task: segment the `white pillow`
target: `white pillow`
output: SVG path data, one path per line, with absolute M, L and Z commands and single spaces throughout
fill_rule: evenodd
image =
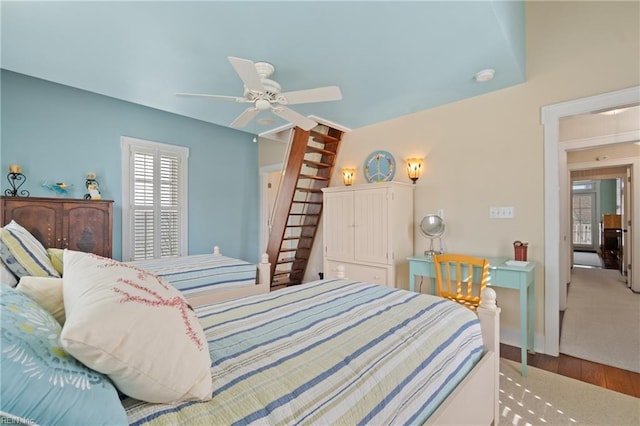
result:
M 90 368 L 108 375 L 120 391 L 134 398 L 155 403 L 173 403 L 192 400 L 207 400 L 211 398 L 213 389 L 210 373 L 211 361 L 204 332 L 196 316 L 178 290 L 154 275 L 129 265 L 88 253 L 65 250 L 63 288 L 66 319 L 61 335 L 61 344 L 66 351 Z
M 24 276 L 20 280 L 16 288 L 20 292 L 24 293 L 46 310 L 53 316 L 60 325 L 63 325 L 65 321 L 65 314 L 63 298 L 63 281 L 61 278 Z

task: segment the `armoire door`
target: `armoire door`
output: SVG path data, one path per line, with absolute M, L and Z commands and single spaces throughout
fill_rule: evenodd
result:
M 344 192 L 324 193 L 324 233 L 325 257 L 330 259 L 353 260 L 354 256 L 354 209 L 353 192 L 349 191 Z
M 3 215 L 2 224 L 4 225 L 14 220 L 20 225 L 28 230 L 45 247 L 55 247 L 62 248 L 62 237 L 61 204 L 49 203 L 45 201 L 39 202 L 40 198 L 3 198 Z
M 96 202 L 84 202 L 78 203 L 68 202 L 64 204 L 65 213 L 63 219 L 63 227 L 65 236 L 64 247 L 73 250 L 93 253 L 101 256 L 108 257 L 112 257 L 111 236 L 111 204 Z
M 356 261 L 384 264 L 388 262 L 389 243 L 388 214 L 388 192 L 387 188 L 380 188 L 376 189 L 367 189 L 354 192 L 354 220 L 355 224 L 354 233 L 354 257 Z

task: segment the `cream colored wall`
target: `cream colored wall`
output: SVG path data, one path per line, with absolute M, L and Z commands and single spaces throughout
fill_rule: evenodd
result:
M 584 114 L 561 118 L 560 120 L 559 141 L 567 141 L 592 138 L 634 131 L 638 131 L 640 127 L 640 106 L 635 106 L 614 115 L 592 114 Z
M 597 161 L 606 159 L 609 160 L 625 158 L 638 157 L 640 156 L 640 145 L 633 143 L 622 144 L 588 149 L 576 151 L 571 151 L 567 153 L 567 163 L 583 163 Z
M 276 164 L 284 163 L 287 147 L 287 143 L 279 140 L 273 140 L 266 138 L 260 138 L 258 149 L 258 157 L 259 167 L 270 166 Z
M 333 181 L 336 186 L 339 182 L 338 169 L 347 166 L 357 166 L 356 183 L 363 183 L 363 163 L 367 154 L 378 149 L 388 150 L 395 156 L 398 166 L 395 180 L 409 182 L 404 171 L 403 159 L 417 155 L 425 156 L 425 171 L 416 186 L 414 216 L 417 223 L 424 215 L 443 209 L 447 228 L 445 240 L 447 250 L 494 256 L 512 256 L 512 242 L 516 239 L 529 242 L 529 259 L 537 262 L 536 279 L 536 335 L 544 335 L 544 292 L 543 131 L 540 116 L 542 106 L 640 85 L 640 4 L 635 2 L 527 2 L 527 82 L 516 86 L 352 131 L 343 140 Z M 498 299 L 502 308 L 502 326 L 518 329 L 518 293 L 498 288 Z M 514 206 L 515 219 L 488 219 L 489 206 Z M 321 270 L 321 238 L 317 238 L 309 268 Z M 421 253 L 427 245 L 427 240 L 415 231 L 415 253 Z

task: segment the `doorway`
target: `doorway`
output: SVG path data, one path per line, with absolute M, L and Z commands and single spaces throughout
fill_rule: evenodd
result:
M 625 200 L 626 194 L 631 189 L 625 183 L 626 177 L 630 172 L 630 166 L 611 167 L 595 169 L 575 170 L 580 164 L 570 164 L 572 193 L 571 198 L 571 222 L 573 253 L 573 266 L 597 267 L 609 269 L 618 269 L 625 277 L 630 259 L 628 255 L 630 233 L 626 232 L 621 225 L 630 219 L 630 208 Z M 625 153 L 615 147 L 608 148 L 613 152 Z M 640 148 L 632 147 L 631 152 L 636 151 L 640 156 Z M 569 152 L 569 161 L 571 161 L 572 152 Z
M 271 226 L 272 214 L 282 176 L 283 162 L 271 165 L 260 167 L 259 173 L 260 177 L 260 197 L 261 201 L 260 218 L 260 253 L 265 253 L 266 251 Z
M 544 159 L 545 243 L 545 310 L 545 321 L 544 352 L 553 356 L 559 356 L 559 329 L 560 309 L 566 309 L 566 286 L 570 269 L 570 240 L 568 236 L 570 224 L 566 214 L 569 210 L 569 177 L 566 171 L 567 159 L 567 151 L 573 147 L 577 149 L 595 146 L 602 146 L 624 142 L 640 141 L 640 129 L 617 133 L 598 138 L 560 145 L 560 119 L 564 117 L 623 106 L 636 105 L 640 104 L 640 86 L 618 91 L 542 107 L 542 123 L 544 127 Z M 640 200 L 640 160 L 633 161 L 633 175 L 630 177 L 633 183 L 633 199 Z M 640 260 L 637 255 L 640 251 L 640 238 L 636 238 L 631 241 L 630 247 L 632 270 L 640 270 Z M 632 223 L 640 223 L 640 207 L 632 211 Z M 633 288 L 640 287 L 636 282 L 631 282 Z
M 568 152 L 568 165 L 572 187 L 572 229 L 575 234 L 577 213 L 582 213 L 583 222 L 587 222 L 587 216 L 597 217 L 597 252 L 576 251 L 575 244 L 573 253 L 574 259 L 567 291 L 567 308 L 564 312 L 560 326 L 560 353 L 573 357 L 640 373 L 640 366 L 637 356 L 640 345 L 640 336 L 635 328 L 620 326 L 620 324 L 636 324 L 640 318 L 640 294 L 634 295 L 629 288 L 630 273 L 627 269 L 631 232 L 623 232 L 623 224 L 629 220 L 631 207 L 626 195 L 632 193 L 631 180 L 626 178 L 633 173 L 631 165 L 594 168 L 573 161 L 577 154 L 581 159 L 589 154 L 604 159 L 603 151 L 620 162 L 633 162 L 633 156 L 640 157 L 640 146 L 628 143 L 581 151 Z M 586 263 L 595 258 L 599 263 L 596 268 L 593 263 L 585 265 L 577 264 L 578 255 L 585 256 L 582 261 Z M 575 199 L 583 195 L 583 209 L 576 209 Z

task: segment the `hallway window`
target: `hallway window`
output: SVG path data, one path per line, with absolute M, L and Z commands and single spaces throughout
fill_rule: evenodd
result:
M 575 248 L 591 250 L 595 250 L 596 246 L 596 241 L 595 236 L 598 228 L 597 223 L 597 211 L 596 196 L 597 190 L 593 181 L 579 181 L 573 183 L 572 214 L 573 221 L 572 230 L 572 241 Z

